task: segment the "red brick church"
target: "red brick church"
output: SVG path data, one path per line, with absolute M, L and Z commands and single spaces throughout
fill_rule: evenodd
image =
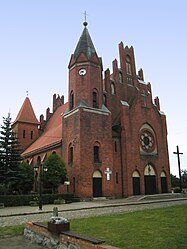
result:
M 44 163 L 47 157 L 52 153 L 57 153 L 65 161 L 70 184 L 69 188 L 76 196 L 83 199 L 97 197 L 120 197 L 143 194 L 165 193 L 170 191 L 170 173 L 168 153 L 166 116 L 160 109 L 159 98 L 152 99 L 151 83 L 145 83 L 142 68 L 137 73 L 133 47 L 124 46 L 122 41 L 119 45 L 119 62 L 115 59 L 112 64 L 112 72 L 108 69 L 103 73 L 102 59 L 98 56 L 87 28 L 87 22 L 84 22 L 84 28 L 74 52 L 71 56 L 69 64 L 69 79 L 68 102 L 64 104 L 64 97 L 53 94 L 53 110 L 47 109 L 45 119 L 42 114 L 38 122 L 28 96 L 25 100 L 12 127 L 16 132 L 22 146 L 24 159 L 32 165 Z

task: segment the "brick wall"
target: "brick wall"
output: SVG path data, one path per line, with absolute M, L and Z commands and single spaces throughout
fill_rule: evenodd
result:
M 64 249 L 66 248 L 81 249 L 120 249 L 109 245 L 95 244 L 80 238 L 76 238 L 76 236 L 70 235 L 72 236 L 68 235 L 62 233 L 58 235 L 50 233 L 46 227 L 45 226 L 41 226 L 31 223 L 33 222 L 28 222 L 25 227 L 24 234 L 25 238 L 31 240 L 48 248 L 59 248 L 59 244 L 63 246 Z

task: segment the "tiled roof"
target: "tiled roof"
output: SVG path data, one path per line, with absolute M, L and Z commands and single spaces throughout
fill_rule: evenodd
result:
M 59 106 L 57 109 L 53 114 L 49 120 L 46 126 L 44 131 L 38 139 L 25 150 L 22 154 L 23 158 L 24 157 L 37 151 L 53 145 L 60 142 L 62 138 L 62 113 L 64 113 L 67 108 L 68 104 L 67 102 L 66 104 Z
M 39 123 L 36 117 L 31 103 L 29 98 L 27 96 L 22 106 L 14 122 L 15 123 L 19 121 L 19 122 L 23 122 L 35 124 L 39 124 Z

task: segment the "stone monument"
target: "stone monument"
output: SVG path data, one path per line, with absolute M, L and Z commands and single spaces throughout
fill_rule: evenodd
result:
M 48 226 L 48 230 L 52 233 L 58 234 L 64 231 L 69 231 L 70 229 L 70 225 L 69 221 L 65 218 L 61 217 L 58 216 L 58 209 L 59 208 L 55 207 L 53 209 L 53 216 L 49 219 Z

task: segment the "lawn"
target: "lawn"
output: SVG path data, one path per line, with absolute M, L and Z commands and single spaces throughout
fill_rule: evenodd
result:
M 187 205 L 178 206 L 158 209 L 147 210 L 113 215 L 71 220 L 71 230 L 83 235 L 105 240 L 107 244 L 115 246 L 124 249 L 187 249 Z M 23 225 L 10 227 L 0 227 L 0 237 L 18 235 L 23 233 Z
M 71 226 L 72 230 L 78 233 L 94 237 L 98 239 L 104 239 L 107 244 L 116 246 L 123 249 L 187 249 L 187 205 L 181 205 L 183 206 L 178 206 L 159 209 L 154 209 L 150 210 L 140 211 L 130 213 L 118 214 L 110 216 L 95 217 L 76 220 L 71 220 Z

